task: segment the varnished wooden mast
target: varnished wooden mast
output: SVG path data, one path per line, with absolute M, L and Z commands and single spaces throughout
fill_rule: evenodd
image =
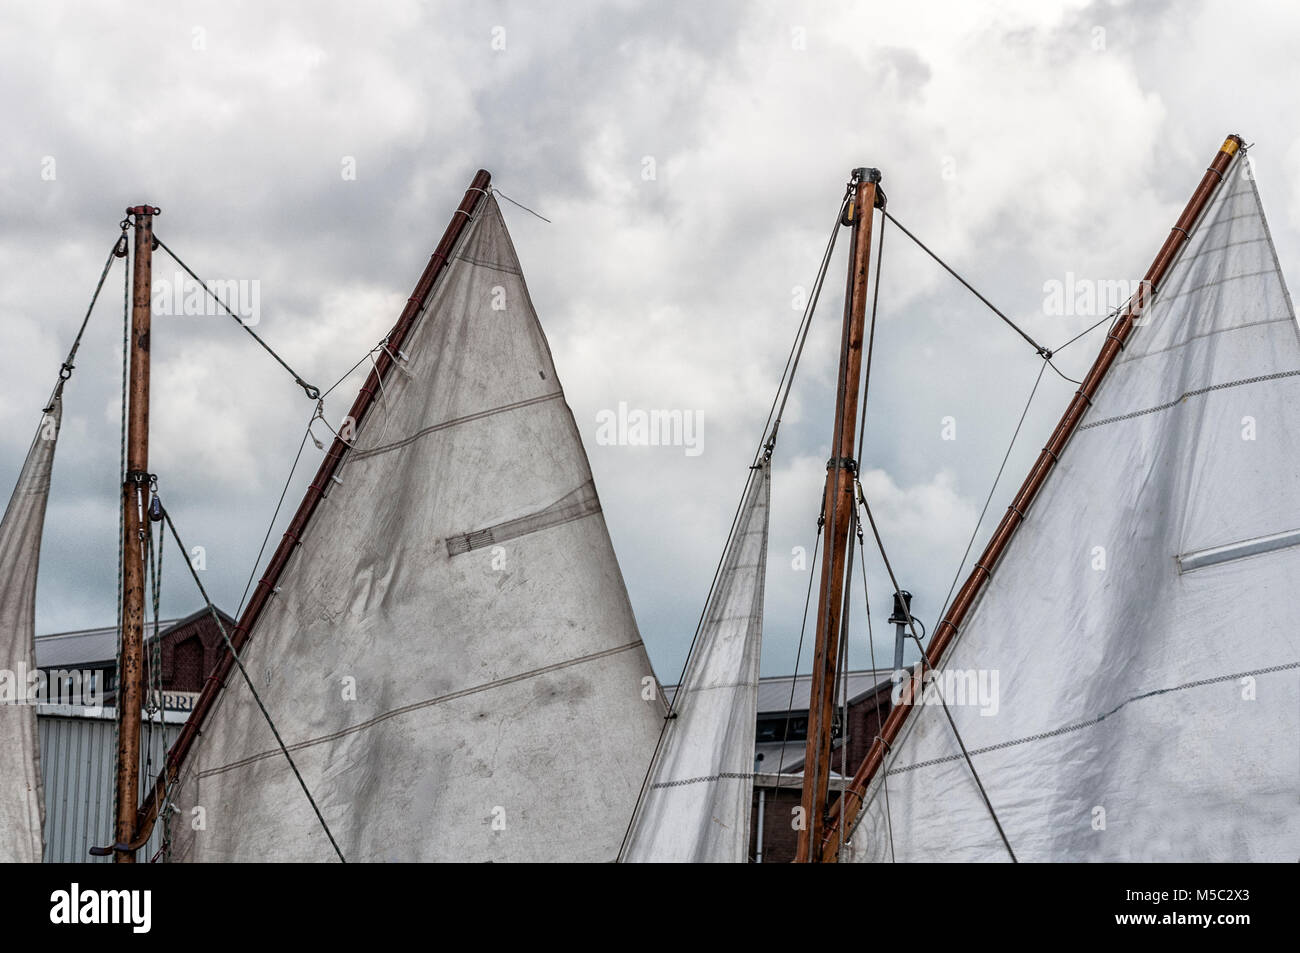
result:
M 149 486 L 148 463 L 151 302 L 152 221 L 157 209 L 144 205 L 126 209 L 134 223 L 134 263 L 131 322 L 128 356 L 128 395 L 126 449 L 126 474 L 122 489 L 123 523 L 122 556 L 122 638 L 117 689 L 117 704 L 119 724 L 117 750 L 117 804 L 114 861 L 133 864 L 136 852 L 129 847 L 135 839 L 139 786 L 141 711 L 143 706 L 143 673 L 145 606 L 145 540 Z
M 1231 134 L 1220 148 L 1153 261 L 1133 300 L 1110 332 L 1092 366 L 970 574 L 936 628 L 926 652 L 927 665 L 938 668 L 943 655 L 1016 532 L 1037 495 L 1081 421 L 1100 384 L 1124 346 L 1142 312 L 1160 286 L 1168 270 L 1222 181 L 1235 155 L 1244 144 L 1241 138 Z M 842 829 L 851 836 L 871 780 L 884 761 L 884 754 L 894 743 L 911 709 L 910 697 L 894 706 L 842 798 L 835 806 L 823 842 L 822 857 L 829 861 L 837 859 Z
M 848 542 L 855 502 L 856 433 L 873 217 L 880 175 L 876 169 L 856 169 L 853 174 L 854 199 L 851 208 L 852 238 L 832 446 L 825 491 L 824 557 L 819 597 L 809 709 L 802 801 L 804 827 L 799 832 L 796 862 L 820 861 L 829 781 L 836 672 L 841 634 L 841 614 Z

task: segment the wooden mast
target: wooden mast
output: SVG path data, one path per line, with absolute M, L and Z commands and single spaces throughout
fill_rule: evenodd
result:
M 1220 148 L 1150 266 L 1138 292 L 1107 337 L 1092 366 L 973 569 L 934 632 L 926 653 L 926 665 L 936 667 L 1023 520 L 1028 510 L 1081 421 L 1098 388 L 1175 259 L 1222 180 L 1235 155 L 1244 144 L 1238 135 L 1230 135 Z M 823 858 L 829 861 L 837 860 L 841 829 L 850 837 L 864 802 L 867 788 L 896 739 L 911 708 L 911 697 L 907 697 L 894 706 L 844 795 L 835 806 L 822 845 Z
M 152 219 L 159 210 L 146 204 L 126 209 L 134 224 L 134 261 L 131 324 L 127 359 L 129 364 L 125 478 L 122 489 L 123 523 L 122 556 L 122 629 L 117 691 L 118 727 L 117 752 L 117 805 L 114 858 L 119 863 L 135 863 L 135 851 L 130 846 L 135 838 L 139 783 L 145 611 L 145 540 L 149 484 L 148 445 L 151 302 L 152 293 L 151 270 L 153 242 Z
M 847 550 L 855 504 L 854 483 L 857 468 L 855 447 L 872 225 L 880 171 L 860 168 L 853 171 L 854 198 L 849 210 L 853 229 L 843 329 L 832 448 L 825 489 L 824 557 L 820 589 L 810 697 L 802 799 L 803 828 L 799 832 L 796 862 L 820 861 L 831 760 L 832 726 Z

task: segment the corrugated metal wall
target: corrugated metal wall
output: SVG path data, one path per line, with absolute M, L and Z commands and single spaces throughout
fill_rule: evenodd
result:
M 111 862 L 112 857 L 94 858 L 88 854 L 90 846 L 109 846 L 114 838 L 113 802 L 114 798 L 115 714 L 111 708 L 92 715 L 86 709 L 69 706 L 43 705 L 38 708 L 38 725 L 46 811 L 44 860 L 48 862 Z M 183 713 L 167 712 L 163 728 L 144 726 L 141 739 L 141 791 L 146 790 L 164 761 L 167 749 L 179 734 L 186 717 Z M 157 826 L 146 848 L 136 856 L 141 863 L 151 860 L 161 847 L 161 826 Z

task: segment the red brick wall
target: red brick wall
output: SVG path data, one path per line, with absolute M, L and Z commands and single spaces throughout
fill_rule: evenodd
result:
M 163 635 L 161 649 L 161 674 L 163 691 L 190 692 L 201 691 L 205 680 L 215 667 L 226 646 L 220 631 L 209 613 L 205 612 L 191 621 L 175 627 Z M 149 667 L 152 663 L 152 652 L 146 652 L 145 678 L 148 685 Z M 222 619 L 229 633 L 235 623 L 222 614 Z

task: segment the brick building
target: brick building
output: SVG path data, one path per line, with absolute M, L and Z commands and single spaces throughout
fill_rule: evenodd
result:
M 759 706 L 750 844 L 750 862 L 769 863 L 793 862 L 798 835 L 793 826 L 793 810 L 800 806 L 811 678 L 805 675 L 792 681 L 791 677 L 762 678 L 759 688 Z M 892 669 L 855 671 L 847 674 L 848 706 L 837 706 L 832 733 L 831 800 L 842 777 L 851 777 L 866 755 L 891 707 Z
M 205 607 L 182 619 L 160 622 L 159 633 L 161 684 L 171 710 L 188 711 L 192 697 L 200 691 L 207 676 L 212 671 L 225 648 L 221 633 Z M 66 682 L 73 671 L 90 680 L 85 689 L 101 691 L 104 705 L 114 706 L 117 689 L 116 657 L 117 647 L 117 630 L 115 626 L 38 636 L 35 643 L 37 665 L 51 681 L 51 696 L 56 682 Z M 148 685 L 154 653 L 153 625 L 146 627 L 145 676 Z M 229 632 L 236 623 L 219 609 L 218 614 Z
M 36 659 L 50 686 L 46 702 L 36 706 L 46 810 L 44 859 L 48 862 L 112 862 L 110 857 L 91 857 L 89 849 L 111 843 L 114 823 L 115 781 L 112 771 L 116 755 L 117 633 L 116 626 L 39 636 L 36 640 Z M 205 681 L 226 648 L 220 632 L 206 608 L 181 619 L 161 622 L 156 644 L 151 624 L 147 629 L 146 680 L 155 643 L 158 647 L 164 711 L 154 713 L 142 724 L 140 791 L 147 791 L 182 728 Z M 142 854 L 143 860 L 155 857 L 161 846 L 162 826 L 156 827 Z M 218 613 L 228 632 L 235 625 L 228 615 Z M 99 706 L 89 707 L 89 697 L 99 696 Z

